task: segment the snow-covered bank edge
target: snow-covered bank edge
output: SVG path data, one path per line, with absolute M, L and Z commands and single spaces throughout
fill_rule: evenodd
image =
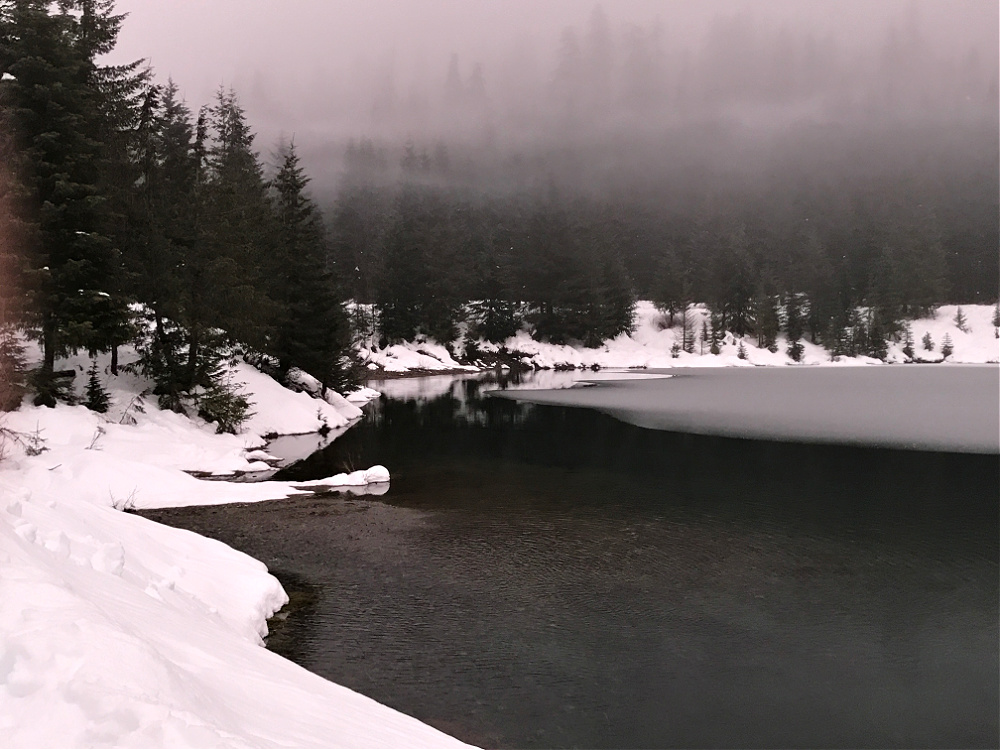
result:
M 389 476 L 383 466 L 309 482 L 234 483 L 197 480 L 189 471 L 221 476 L 271 467 L 265 436 L 346 429 L 361 416 L 357 403 L 378 394 L 370 390 L 347 399 L 333 393 L 324 400 L 291 391 L 241 362 L 230 375 L 249 393 L 255 413 L 240 435 L 216 435 L 212 425 L 158 408 L 142 394 L 149 385 L 130 375 L 103 378 L 113 400 L 109 413 L 100 416 L 80 406 L 29 407 L 1 416 L 4 435 L 0 482 L 0 746 L 201 746 L 448 747 L 462 744 L 435 729 L 311 673 L 261 647 L 267 619 L 288 601 L 284 590 L 263 564 L 221 543 L 120 511 L 127 509 L 260 501 L 345 488 L 377 493 L 385 490 Z M 65 366 L 83 369 L 85 362 L 68 361 Z
M 913 341 L 913 358 L 906 355 L 903 341 L 889 343 L 886 361 L 864 356 L 832 358 L 827 349 L 803 339 L 802 359 L 796 363 L 787 353 L 787 340 L 780 334 L 776 352 L 757 347 L 755 337 L 738 337 L 728 332 L 722 340 L 719 354 L 711 354 L 707 343 L 696 341 L 694 353 L 672 351 L 681 341 L 681 330 L 675 319 L 675 327 L 668 327 L 665 316 L 650 301 L 639 301 L 637 305 L 633 331 L 605 342 L 597 348 L 587 348 L 580 345 L 559 345 L 536 341 L 523 330 L 500 345 L 479 340 L 475 347 L 488 358 L 466 365 L 453 356 L 463 342 L 454 342 L 450 349 L 430 341 L 407 342 L 381 348 L 361 347 L 358 355 L 374 378 L 392 378 L 412 373 L 427 374 L 460 373 L 493 369 L 496 362 L 507 362 L 511 366 L 527 369 L 655 369 L 679 367 L 821 365 L 869 365 L 907 362 L 996 363 L 1000 358 L 993 320 L 993 305 L 961 305 L 965 323 L 961 329 L 955 322 L 958 306 L 950 305 L 937 308 L 931 316 L 908 322 Z M 691 309 L 693 333 L 698 337 L 709 312 L 703 307 L 696 306 Z M 946 359 L 941 351 L 946 334 L 952 343 L 953 351 Z M 924 349 L 924 335 L 929 337 L 932 349 Z M 740 357 L 741 345 L 746 357 Z

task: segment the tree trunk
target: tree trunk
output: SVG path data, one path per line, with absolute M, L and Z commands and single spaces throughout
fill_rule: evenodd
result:
M 50 316 L 46 316 L 43 325 L 43 358 L 41 371 L 42 379 L 45 380 L 51 378 L 54 368 L 56 330 L 54 322 Z
M 197 365 L 197 361 L 200 344 L 200 327 L 196 322 L 191 329 L 189 344 L 189 353 L 187 365 L 186 381 L 187 385 L 186 390 L 190 391 L 196 385 Z

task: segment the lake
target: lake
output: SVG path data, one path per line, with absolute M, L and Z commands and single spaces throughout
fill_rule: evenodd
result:
M 148 511 L 144 515 L 215 537 L 264 561 L 288 588 L 294 603 L 273 621 L 269 647 L 316 672 L 482 747 L 990 747 L 998 743 L 998 591 L 1000 460 L 996 455 L 767 441 L 646 429 L 593 410 L 484 397 L 481 378 L 438 378 L 387 382 L 384 398 L 368 407 L 368 417 L 328 447 L 278 475 L 300 480 L 383 463 L 393 473 L 389 491 L 378 499 L 335 495 L 258 504 Z

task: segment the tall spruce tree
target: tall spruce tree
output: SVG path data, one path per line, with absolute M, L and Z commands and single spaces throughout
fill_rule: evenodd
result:
M 120 255 L 110 236 L 108 204 L 103 186 L 109 164 L 107 70 L 96 65 L 96 57 L 114 47 L 121 18 L 112 14 L 112 3 L 95 0 L 63 1 L 56 5 L 40 0 L 19 0 L 0 3 L 0 72 L 7 75 L 3 88 L 4 121 L 11 125 L 18 145 L 12 167 L 25 191 L 23 220 L 33 318 L 44 353 L 37 381 L 37 404 L 53 405 L 57 391 L 53 382 L 55 357 L 79 348 L 103 352 L 122 339 L 128 309 L 119 291 Z
M 801 361 L 804 352 L 804 348 L 801 342 L 803 330 L 802 300 L 799 294 L 791 293 L 786 296 L 785 313 L 785 329 L 788 342 L 787 353 L 792 360 L 796 362 Z
M 25 389 L 25 359 L 19 333 L 24 324 L 25 307 L 24 284 L 22 275 L 25 270 L 23 213 L 20 208 L 25 197 L 24 190 L 11 166 L 17 157 L 10 120 L 10 111 L 4 104 L 7 80 L 0 80 L 0 412 L 15 409 L 20 405 Z
M 326 266 L 328 252 L 320 215 L 315 205 L 305 192 L 309 179 L 305 174 L 293 142 L 279 150 L 280 165 L 271 184 L 278 231 L 275 248 L 269 260 L 271 294 L 280 309 L 270 350 L 277 358 L 282 377 L 295 365 L 321 380 L 324 385 L 342 389 L 349 384 L 350 369 L 345 362 L 351 341 L 346 311 L 337 296 L 334 281 Z
M 225 331 L 231 339 L 242 342 L 262 351 L 267 349 L 269 338 L 272 334 L 276 308 L 268 295 L 265 274 L 267 259 L 274 246 L 274 219 L 260 160 L 253 148 L 254 136 L 234 90 L 219 89 L 214 105 L 206 111 L 207 134 L 204 179 L 200 195 L 201 199 L 198 241 L 207 260 L 205 281 L 211 292 L 203 300 L 207 308 L 212 325 Z M 191 330 L 191 362 L 210 332 L 199 327 Z M 196 138 L 198 149 L 202 140 L 199 133 Z

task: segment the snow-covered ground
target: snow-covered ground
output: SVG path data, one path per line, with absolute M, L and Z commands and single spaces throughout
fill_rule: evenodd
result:
M 398 374 L 413 371 L 444 372 L 479 371 L 478 367 L 461 364 L 452 357 L 447 348 L 434 342 L 406 342 L 399 344 L 390 345 L 382 349 L 373 350 L 365 348 L 359 349 L 359 356 L 370 370 L 380 370 L 386 373 Z
M 675 358 L 671 350 L 682 339 L 678 316 L 672 329 L 666 326 L 666 318 L 650 301 L 640 301 L 637 305 L 633 333 L 621 335 L 596 348 L 535 342 L 524 330 L 501 345 L 509 352 L 518 352 L 524 365 L 535 368 L 650 368 L 771 365 L 796 365 L 787 353 L 788 343 L 783 335 L 779 337 L 777 353 L 757 347 L 755 337 L 737 337 L 730 333 L 725 336 L 718 355 L 709 354 L 708 345 L 697 341 L 694 353 L 679 352 Z M 957 306 L 944 306 L 937 309 L 932 317 L 910 321 L 915 359 L 935 362 L 942 358 L 941 347 L 946 334 L 950 336 L 954 350 L 946 361 L 954 363 L 985 363 L 998 361 L 998 344 L 991 321 L 995 309 L 989 305 L 961 306 L 967 322 L 963 332 L 954 322 Z M 458 363 L 445 347 L 426 342 L 401 344 L 374 351 L 367 349 L 361 351 L 370 368 L 383 370 L 387 373 L 401 373 L 409 371 L 457 371 L 469 368 Z M 802 365 L 837 365 L 882 364 L 879 360 L 866 357 L 843 357 L 834 363 L 828 350 L 803 339 Z M 693 331 L 698 335 L 708 314 L 704 306 L 692 309 Z M 889 344 L 888 362 L 904 362 L 903 342 Z M 480 341 L 479 350 L 496 352 L 501 346 Z M 925 334 L 930 334 L 934 349 L 925 351 L 921 342 Z M 741 342 L 746 352 L 746 360 L 737 356 Z
M 1 417 L 6 431 L 0 463 L 0 747 L 199 746 L 446 747 L 461 744 L 428 726 L 311 673 L 261 647 L 267 618 L 288 601 L 283 589 L 263 564 L 218 542 L 126 513 L 122 509 L 269 500 L 332 486 L 352 485 L 356 491 L 384 491 L 389 477 L 383 466 L 305 483 L 268 482 L 241 484 L 195 479 L 188 471 L 221 475 L 270 467 L 264 435 L 310 433 L 324 426 L 341 431 L 361 414 L 356 404 L 335 395 L 324 401 L 287 389 L 243 363 L 230 374 L 249 393 L 255 414 L 240 435 L 216 435 L 213 425 L 162 410 L 138 395 L 149 385 L 133 375 L 102 376 L 113 398 L 109 414 L 97 415 L 80 406 L 28 407 Z M 86 370 L 83 357 L 58 364 Z M 375 395 L 371 390 L 350 396 L 355 403 Z

